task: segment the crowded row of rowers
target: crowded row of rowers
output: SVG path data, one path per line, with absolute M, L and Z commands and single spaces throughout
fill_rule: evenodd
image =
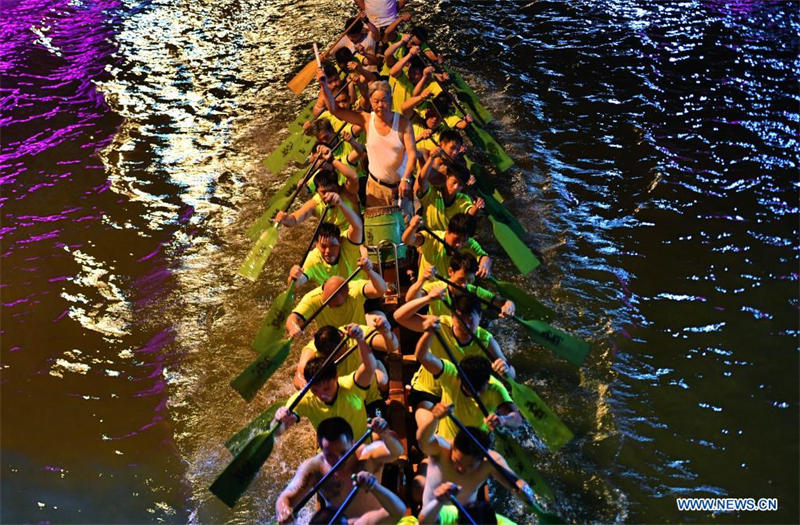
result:
M 487 503 L 478 499 L 479 488 L 490 477 L 534 500 L 532 490 L 520 479 L 514 488 L 496 466 L 508 468 L 503 456 L 489 449 L 489 431 L 502 427 L 517 428 L 523 421 L 503 384 L 492 376 L 492 372 L 512 377 L 514 373 L 490 333 L 479 326 L 481 314 L 480 305 L 467 295 L 455 295 L 444 287 L 433 286 L 427 294 L 406 303 L 393 314 L 400 326 L 421 333 L 414 352 L 420 367 L 412 381 L 411 396 L 415 409 L 417 447 L 428 458 L 412 484 L 411 500 L 406 503 L 378 483 L 384 465 L 394 461 L 404 454 L 404 446 L 380 416 L 387 381 L 386 372 L 373 353 L 397 352 L 397 339 L 385 321 L 379 317 L 372 328 L 353 323 L 336 328 L 328 324 L 317 330 L 312 341 L 302 351 L 295 379 L 297 388 L 314 378 L 309 393 L 295 405 L 291 397 L 286 405 L 295 407 L 293 412 L 283 405 L 275 415 L 279 435 L 306 416 L 316 429 L 320 453 L 303 462 L 275 505 L 279 522 L 291 522 L 297 501 L 302 500 L 323 477 L 325 481 L 319 488 L 322 507 L 310 523 L 328 523 L 339 508 L 345 523 L 395 523 L 413 510 L 422 523 L 469 523 L 448 503 L 465 505 L 467 514 L 480 523 L 509 522 L 501 516 L 496 518 Z M 420 314 L 422 308 L 432 309 L 450 299 L 451 315 Z M 497 355 L 493 363 L 484 357 L 487 351 Z M 336 354 L 338 365 L 330 365 L 329 355 Z M 358 294 L 351 294 L 346 300 L 358 303 Z M 356 285 L 356 292 L 370 286 L 366 283 Z M 370 445 L 362 444 L 370 436 L 374 439 Z M 369 421 L 367 413 L 378 414 Z

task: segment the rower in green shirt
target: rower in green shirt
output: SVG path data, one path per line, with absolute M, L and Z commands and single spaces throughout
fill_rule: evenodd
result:
M 464 287 L 471 293 L 486 301 L 490 301 L 501 308 L 501 317 L 512 317 L 515 313 L 515 304 L 510 300 L 495 294 L 489 290 L 473 284 L 478 265 L 476 259 L 468 253 L 456 253 L 450 258 L 447 279 L 457 285 Z M 434 280 L 435 270 L 434 266 L 429 266 L 409 288 L 406 294 L 406 302 L 426 295 L 435 286 L 441 286 L 441 283 Z M 461 295 L 460 291 L 448 284 L 443 301 L 435 301 L 428 306 L 428 313 L 435 315 L 447 315 L 451 312 L 444 303 L 453 304 L 454 298 Z
M 455 298 L 453 304 L 454 316 L 446 315 L 423 315 L 419 313 L 422 308 L 440 300 L 445 292 L 444 286 L 434 286 L 427 295 L 406 303 L 395 312 L 394 317 L 399 324 L 413 331 L 421 332 L 432 323 L 439 323 L 440 333 L 451 351 L 459 362 L 469 356 L 486 356 L 480 345 L 487 348 L 494 358 L 491 368 L 496 372 L 515 379 L 515 370 L 505 357 L 498 343 L 490 332 L 479 326 L 481 315 L 480 303 L 471 296 L 461 295 Z M 443 396 L 441 385 L 425 366 L 421 366 L 412 379 L 411 404 L 429 407 Z M 447 352 L 436 339 L 432 345 L 432 354 L 439 359 L 449 359 Z
M 492 260 L 473 237 L 475 230 L 475 218 L 463 213 L 458 213 L 452 217 L 445 231 L 418 231 L 424 222 L 419 215 L 414 215 L 402 235 L 402 240 L 406 245 L 417 247 L 420 253 L 419 275 L 421 275 L 428 266 L 434 266 L 438 274 L 446 275 L 452 253 L 459 252 L 470 253 L 478 259 L 479 265 L 476 275 L 480 277 L 487 277 L 491 274 Z
M 345 278 L 358 266 L 358 261 L 367 251 L 362 252 L 363 244 L 363 226 L 360 218 L 344 201 L 337 193 L 326 193 L 324 202 L 336 208 L 328 211 L 328 216 L 333 216 L 335 211 L 339 211 L 349 223 L 346 235 L 342 236 L 340 228 L 334 223 L 327 221 L 320 226 L 315 239 L 313 248 L 306 259 L 302 267 L 296 264 L 291 269 L 289 275 L 289 282 L 295 278 L 298 287 L 311 280 L 320 286 L 333 275 Z

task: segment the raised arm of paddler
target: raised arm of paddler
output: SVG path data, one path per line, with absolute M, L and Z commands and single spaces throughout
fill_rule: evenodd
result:
M 442 403 L 437 403 L 430 411 L 426 409 L 421 408 L 416 411 L 415 416 L 418 427 L 417 434 L 417 438 L 419 449 L 425 454 L 429 456 L 438 456 L 444 451 L 449 451 L 449 447 L 444 439 L 435 435 L 435 433 L 438 421 L 446 417 L 452 411 L 452 405 L 448 406 Z
M 387 421 L 380 417 L 374 417 L 369 422 L 368 426 L 380 439 L 367 446 L 359 456 L 359 460 L 372 462 L 371 467 L 376 467 L 369 470 L 378 471 L 381 465 L 392 462 L 399 458 L 404 452 L 403 444 L 399 440 L 395 432 L 390 429 Z
M 435 286 L 424 296 L 406 303 L 395 311 L 394 317 L 397 322 L 408 329 L 419 332 L 424 330 L 424 323 L 427 316 L 420 315 L 418 312 L 422 307 L 427 305 L 436 300 L 441 300 L 444 296 L 446 289 L 444 286 Z
M 409 302 L 422 296 L 421 294 L 425 293 L 423 288 L 426 282 L 429 282 L 433 277 L 436 271 L 434 266 L 427 266 L 422 272 L 419 277 L 408 289 L 405 298 L 406 302 Z
M 400 14 L 397 19 L 387 26 L 384 30 L 383 41 L 388 44 L 396 37 L 395 33 L 401 24 L 408 22 L 412 19 L 411 13 L 406 12 Z
M 347 335 L 357 342 L 359 354 L 361 358 L 362 362 L 354 374 L 354 382 L 363 389 L 368 389 L 374 377 L 377 366 L 377 362 L 369 345 L 366 341 L 363 331 L 357 323 L 352 323 L 347 326 Z
M 405 67 L 412 58 L 420 53 L 420 49 L 419 46 L 411 46 L 408 53 L 394 64 L 390 71 L 390 76 L 397 78 L 402 74 Z
M 368 256 L 362 256 L 358 264 L 368 276 L 370 282 L 364 286 L 364 293 L 367 298 L 374 299 L 382 297 L 386 292 L 387 286 L 383 278 L 375 270 Z
M 324 85 L 328 88 L 331 93 L 336 92 L 341 88 L 342 82 L 337 70 L 334 65 L 326 63 L 323 68 L 325 79 Z M 321 88 L 318 97 L 312 112 L 315 117 L 319 116 L 326 109 L 324 89 Z
M 325 105 L 329 112 L 334 116 L 339 119 L 361 127 L 362 129 L 366 129 L 366 114 L 348 109 L 339 107 L 336 105 L 331 91 L 326 80 L 326 74 L 323 70 L 318 68 L 317 73 L 317 78 L 321 86 Z
M 422 225 L 423 221 L 421 216 L 415 215 L 409 222 L 401 237 L 403 243 L 409 246 L 415 246 L 417 247 L 421 245 L 423 241 L 423 237 L 418 230 Z
M 427 192 L 429 188 L 431 172 L 441 153 L 440 148 L 436 147 L 430 153 L 421 169 L 419 170 L 416 182 L 416 194 L 418 198 L 422 198 Z
M 377 334 L 370 339 L 370 343 L 373 349 L 389 353 L 395 352 L 399 347 L 399 343 L 394 333 L 392 332 L 391 327 L 387 319 L 382 316 L 374 316 L 373 326 L 377 330 Z
M 402 113 L 408 118 L 412 118 L 414 109 L 432 96 L 432 91 L 428 88 L 424 88 L 417 94 L 411 96 L 402 103 L 401 108 Z
M 340 194 L 333 192 L 325 192 L 322 197 L 323 202 L 340 210 L 349 224 L 346 234 L 348 239 L 354 244 L 361 244 L 363 240 L 363 223 L 360 217 L 345 201 Z
M 356 476 L 355 483 L 364 490 L 372 494 L 378 501 L 383 508 L 379 511 L 369 511 L 365 513 L 354 522 L 353 525 L 370 525 L 382 523 L 396 523 L 403 517 L 406 512 L 407 507 L 400 497 L 395 494 L 379 483 L 376 476 L 366 471 L 361 471 Z
M 388 46 L 384 53 L 384 62 L 390 69 L 396 65 L 397 61 L 395 57 L 397 50 L 406 45 L 407 45 L 411 38 L 411 34 L 406 34 L 396 41 Z
M 439 322 L 437 316 L 426 316 L 423 322 L 423 327 L 424 331 L 417 343 L 415 350 L 415 358 L 423 367 L 435 377 L 440 375 L 444 366 L 442 360 L 433 354 L 430 349 L 434 335 L 432 331 L 438 328 Z

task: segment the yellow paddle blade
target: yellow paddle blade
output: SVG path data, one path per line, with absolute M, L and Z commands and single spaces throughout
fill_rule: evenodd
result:
M 268 257 L 269 257 L 278 241 L 279 232 L 276 225 L 273 225 L 264 231 L 251 249 L 238 271 L 240 275 L 254 282 L 260 273 Z
M 527 386 L 505 377 L 511 388 L 511 397 L 523 416 L 529 423 L 536 433 L 551 451 L 557 451 L 573 438 L 573 434 L 570 430 L 543 401 L 534 390 Z
M 316 61 L 312 60 L 294 77 L 289 81 L 288 86 L 292 92 L 299 96 L 302 92 L 314 78 L 316 74 L 317 66 Z

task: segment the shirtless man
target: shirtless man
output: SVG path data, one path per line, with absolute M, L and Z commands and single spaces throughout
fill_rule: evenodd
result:
M 448 415 L 450 408 L 440 402 L 430 411 L 422 409 L 418 411 L 418 420 L 420 424 L 417 434 L 418 443 L 421 451 L 427 455 L 429 461 L 423 497 L 423 506 L 436 498 L 435 491 L 442 483 L 451 482 L 458 483 L 461 488 L 457 497 L 463 505 L 475 500 L 479 488 L 490 476 L 510 490 L 515 490 L 508 482 L 483 455 L 481 450 L 464 431 L 460 431 L 452 442 L 434 434 L 437 422 Z M 486 433 L 474 427 L 466 427 L 486 450 L 489 445 L 489 438 Z M 533 490 L 520 478 L 517 483 L 517 488 L 533 502 Z M 493 450 L 488 450 L 498 464 L 511 471 L 503 457 Z
M 321 452 L 301 464 L 292 480 L 280 495 L 276 503 L 276 513 L 279 524 L 291 523 L 293 517 L 292 512 L 293 504 L 301 499 L 332 467 L 352 447 L 354 438 L 352 428 L 344 419 L 336 417 L 322 421 L 317 430 L 317 439 Z M 318 491 L 326 506 L 339 507 L 346 497 L 352 486 L 351 475 L 364 471 L 379 477 L 384 465 L 397 459 L 403 452 L 403 447 L 390 430 L 386 421 L 381 418 L 373 418 L 368 425 L 381 438 L 368 445 L 362 444 L 350 458 L 344 462 Z M 370 490 L 359 490 L 345 511 L 347 518 L 359 518 L 358 523 L 364 525 L 386 522 L 393 512 L 387 511 Z
M 353 484 L 359 486 L 359 490 L 369 491 L 381 504 L 388 514 L 387 523 L 397 523 L 402 519 L 407 507 L 403 501 L 395 494 L 380 484 L 374 475 L 366 471 L 360 471 L 354 479 Z M 339 508 L 323 507 L 313 515 L 308 525 L 329 525 Z M 348 520 L 344 513 L 340 515 L 334 525 L 367 525 L 375 522 L 375 510 L 353 520 Z

